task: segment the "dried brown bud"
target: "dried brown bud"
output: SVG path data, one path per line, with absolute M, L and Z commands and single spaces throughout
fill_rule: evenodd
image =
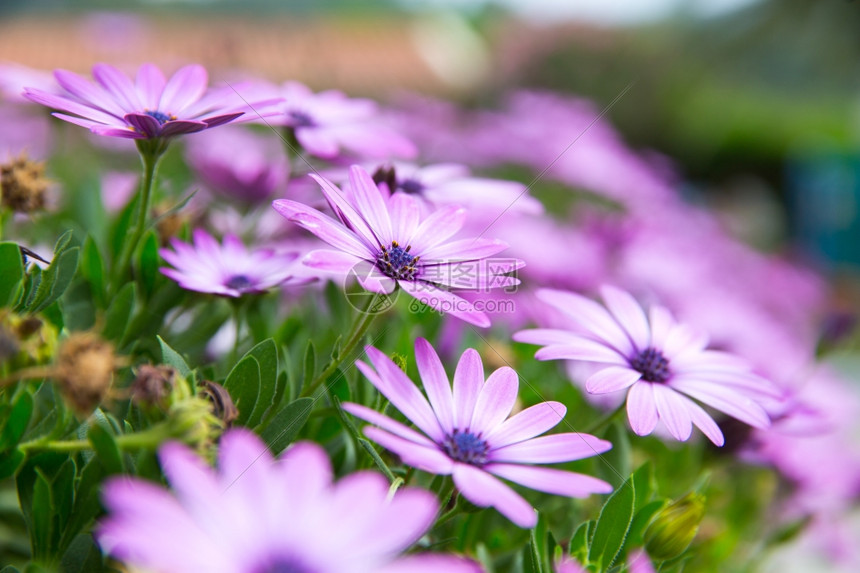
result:
M 0 165 L 0 202 L 2 206 L 14 212 L 27 213 L 43 209 L 45 205 L 45 197 L 48 186 L 48 181 L 44 175 L 44 163 L 31 161 L 24 153 L 17 158 L 6 164 Z
M 165 365 L 154 365 L 145 364 L 138 367 L 136 371 L 136 377 L 130 388 L 132 400 L 139 403 L 163 405 L 175 385 L 176 369 Z
M 160 244 L 165 245 L 180 232 L 183 226 L 189 220 L 185 214 L 173 213 L 159 220 L 156 227 Z M 156 206 L 153 210 L 153 218 L 159 218 L 167 212 L 167 207 Z
M 62 342 L 58 352 L 55 376 L 59 382 L 65 397 L 80 414 L 87 415 L 103 401 L 111 387 L 113 372 L 118 365 L 112 345 L 92 333 L 78 332 L 71 335 Z
M 25 317 L 16 326 L 15 331 L 19 339 L 25 340 L 38 332 L 42 326 L 43 322 L 39 318 L 33 317 Z
M 224 428 L 229 428 L 238 417 L 239 413 L 228 392 L 222 385 L 208 380 L 203 380 L 198 384 L 201 388 L 200 395 L 206 397 L 212 402 L 213 408 L 213 414 L 224 423 Z
M 1 363 L 17 354 L 19 350 L 17 339 L 13 334 L 0 324 L 0 363 Z

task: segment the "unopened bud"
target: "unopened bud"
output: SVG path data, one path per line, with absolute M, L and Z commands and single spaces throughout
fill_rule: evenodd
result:
M 239 412 L 227 390 L 220 384 L 208 380 L 204 380 L 197 384 L 201 387 L 200 392 L 201 397 L 207 398 L 212 403 L 212 414 L 217 418 L 223 422 L 225 428 L 231 427 L 232 423 L 238 418 Z
M 159 219 L 156 227 L 158 235 L 159 243 L 163 245 L 167 244 L 170 240 L 177 235 L 188 220 L 188 216 L 174 212 L 174 213 L 164 216 L 168 212 L 168 207 L 157 206 L 153 211 L 153 218 Z
M 170 435 L 193 447 L 200 452 L 206 452 L 220 434 L 224 425 L 212 413 L 212 408 L 210 402 L 200 397 L 190 397 L 175 403 L 171 406 L 168 415 Z
M 118 364 L 112 345 L 92 333 L 78 332 L 71 335 L 62 342 L 58 351 L 55 377 L 59 382 L 64 395 L 78 413 L 88 415 L 104 400 L 110 389 L 114 371 Z
M 48 181 L 44 175 L 44 163 L 31 161 L 27 158 L 26 153 L 8 163 L 0 166 L 0 202 L 2 206 L 14 212 L 29 213 L 43 209 L 45 205 L 45 197 L 48 186 Z
M 130 388 L 132 399 L 138 403 L 157 405 L 164 405 L 175 384 L 176 369 L 165 365 L 154 365 L 145 364 L 138 367 L 136 371 L 136 377 Z
M 704 496 L 694 493 L 690 493 L 661 510 L 645 531 L 644 537 L 645 547 L 649 555 L 657 561 L 663 561 L 675 558 L 685 551 L 696 535 L 705 512 L 705 501 Z

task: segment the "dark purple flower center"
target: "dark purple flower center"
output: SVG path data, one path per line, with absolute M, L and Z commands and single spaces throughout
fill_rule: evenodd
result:
M 377 257 L 376 262 L 377 268 L 387 276 L 396 280 L 414 280 L 416 272 L 416 264 L 420 258 L 409 254 L 410 247 L 403 248 L 395 241 L 388 247 L 383 246 Z
M 398 187 L 402 192 L 409 194 L 418 194 L 425 190 L 425 185 L 421 182 L 415 179 L 409 178 L 399 182 Z
M 630 360 L 630 366 L 642 374 L 642 379 L 651 382 L 661 383 L 666 381 L 670 377 L 669 363 L 660 350 L 649 347 Z
M 153 111 L 148 110 L 143 113 L 155 119 L 162 125 L 169 121 L 177 119 L 176 117 L 157 110 Z
M 316 573 L 315 569 L 309 567 L 295 558 L 287 556 L 288 557 L 280 557 L 267 561 L 253 569 L 253 573 Z
M 248 289 L 253 285 L 253 281 L 247 276 L 242 274 L 232 276 L 223 284 L 228 288 L 240 291 L 243 291 Z
M 447 455 L 454 460 L 472 465 L 481 466 L 486 463 L 489 446 L 486 441 L 481 438 L 480 434 L 476 434 L 467 431 L 465 432 L 455 429 L 452 434 L 445 437 L 441 445 Z
M 298 110 L 289 110 L 287 113 L 291 126 L 295 128 L 306 127 L 312 127 L 316 125 L 316 123 L 312 117 L 308 113 Z

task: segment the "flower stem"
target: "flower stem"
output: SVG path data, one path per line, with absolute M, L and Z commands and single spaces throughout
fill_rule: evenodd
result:
M 624 401 L 615 409 L 593 423 L 584 430 L 583 433 L 594 434 L 607 426 L 623 412 L 626 408 L 626 401 Z
M 376 317 L 377 313 L 370 312 L 374 307 L 380 295 L 376 294 L 371 298 L 369 305 L 360 313 L 360 317 L 355 321 L 346 341 L 339 351 L 337 357 L 333 359 L 327 366 L 302 392 L 302 396 L 307 396 L 311 394 L 334 373 L 344 360 L 350 357 L 361 342 L 364 336 Z
M 129 274 L 132 257 L 146 229 L 147 216 L 149 212 L 152 192 L 156 178 L 159 163 L 168 144 L 166 140 L 156 139 L 152 140 L 138 140 L 138 147 L 141 157 L 143 169 L 143 178 L 139 192 L 137 216 L 130 239 L 124 241 L 119 260 L 115 270 L 115 280 L 114 291 L 118 291 L 125 278 Z
M 167 424 L 161 423 L 145 430 L 138 432 L 116 436 L 115 441 L 118 447 L 122 450 L 147 449 L 154 449 L 171 436 Z M 40 438 L 19 444 L 18 449 L 24 452 L 39 451 L 48 451 L 64 453 L 69 453 L 94 449 L 92 444 L 88 439 L 78 440 L 64 440 L 54 441 Z

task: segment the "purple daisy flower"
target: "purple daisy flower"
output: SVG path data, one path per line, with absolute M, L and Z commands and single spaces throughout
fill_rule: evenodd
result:
M 415 145 L 402 135 L 382 123 L 377 103 L 367 99 L 350 98 L 340 91 L 331 90 L 315 93 L 301 83 L 287 82 L 280 86 L 260 83 L 257 87 L 259 96 L 281 98 L 285 102 L 279 106 L 280 114 L 270 117 L 268 122 L 292 128 L 297 141 L 309 154 L 328 159 L 335 158 L 344 150 L 362 157 L 385 159 L 392 157 L 411 158 L 418 154 Z
M 338 217 L 337 221 L 304 204 L 288 200 L 273 201 L 274 208 L 289 220 L 301 226 L 338 250 L 319 250 L 308 253 L 303 264 L 322 270 L 344 274 L 354 271 L 365 289 L 378 293 L 390 293 L 398 286 L 421 302 L 441 312 L 448 313 L 468 322 L 483 327 L 491 325 L 488 316 L 469 302 L 447 289 L 481 290 L 511 286 L 520 283 L 517 279 L 503 274 L 522 267 L 522 261 L 510 258 L 489 261 L 485 260 L 508 247 L 504 242 L 482 238 L 449 240 L 463 225 L 466 213 L 464 209 L 453 206 L 442 208 L 422 219 L 420 206 L 414 197 L 401 193 L 389 196 L 380 190 L 366 171 L 354 165 L 350 171 L 350 185 L 345 193 L 322 177 L 311 175 L 320 185 L 329 204 Z
M 85 127 L 98 135 L 135 139 L 168 138 L 217 126 L 234 120 L 243 114 L 248 105 L 237 105 L 231 96 L 232 90 L 221 89 L 207 90 L 208 74 L 202 66 L 191 65 L 181 68 L 168 81 L 156 65 L 146 63 L 140 67 L 135 82 L 115 67 L 105 64 L 98 64 L 93 67 L 94 83 L 71 71 L 57 70 L 53 73 L 57 81 L 68 93 L 64 95 L 57 95 L 44 90 L 30 87 L 25 89 L 24 96 L 34 102 L 66 112 L 52 114 L 61 119 Z
M 173 268 L 160 268 L 161 272 L 177 282 L 185 289 L 231 297 L 260 293 L 285 282 L 293 276 L 289 265 L 298 257 L 295 253 L 277 253 L 268 249 L 248 250 L 236 236 L 226 235 L 222 245 L 204 230 L 196 229 L 193 234 L 194 246 L 175 239 L 171 241 L 174 250 L 162 249 L 158 252 Z
M 398 559 L 398 555 L 419 539 L 435 520 L 438 502 L 431 493 L 415 488 L 402 488 L 389 499 L 389 485 L 383 476 L 369 471 L 353 473 L 334 484 L 329 458 L 321 447 L 309 442 L 297 443 L 275 461 L 264 443 L 250 431 L 235 429 L 223 435 L 219 446 L 219 469 L 214 471 L 187 446 L 170 442 L 159 449 L 160 463 L 175 494 L 155 484 L 137 478 L 119 477 L 107 481 L 102 496 L 110 515 L 97 527 L 96 538 L 105 552 L 133 566 L 159 573 L 202 571 L 209 573 L 257 573 L 283 571 L 294 573 L 416 573 L 442 570 L 460 573 L 474 573 L 480 570 L 474 563 L 457 557 L 442 555 L 412 555 Z
M 528 465 L 572 461 L 597 455 L 610 449 L 611 443 L 587 434 L 567 433 L 539 436 L 561 422 L 567 410 L 559 402 L 543 402 L 528 408 L 508 418 L 516 402 L 518 390 L 518 374 L 509 367 L 498 368 L 485 380 L 482 362 L 476 350 L 468 348 L 462 356 L 454 374 L 453 390 L 438 355 L 427 340 L 418 338 L 415 345 L 416 361 L 427 395 L 427 399 L 401 369 L 379 350 L 368 346 L 366 351 L 374 368 L 360 361 L 355 364 L 377 389 L 419 429 L 420 433 L 367 407 L 347 402 L 343 407 L 354 415 L 376 425 L 363 429 L 367 436 L 398 455 L 405 463 L 434 474 L 452 475 L 454 483 L 465 498 L 482 507 L 494 507 L 518 526 L 531 528 L 536 524 L 537 516 L 530 504 L 495 475 L 533 489 L 557 495 L 584 497 L 593 493 L 609 493 L 613 488 L 604 481 L 577 473 Z
M 676 323 L 668 310 L 660 306 L 652 306 L 649 318 L 635 299 L 628 293 L 606 285 L 600 291 L 608 309 L 576 293 L 544 289 L 538 291 L 538 297 L 573 322 L 575 330 L 535 329 L 520 331 L 514 335 L 514 340 L 546 346 L 534 355 L 539 360 L 565 359 L 591 362 L 603 365 L 586 380 L 586 390 L 596 395 L 627 390 L 626 407 L 631 428 L 637 435 L 649 435 L 660 419 L 674 438 L 681 441 L 690 439 L 693 423 L 717 446 L 725 444 L 723 434 L 711 416 L 692 398 L 757 428 L 767 428 L 770 423 L 768 415 L 756 399 L 779 396 L 778 390 L 767 380 L 753 373 L 745 360 L 725 352 L 706 349 L 709 338 L 683 324 Z

